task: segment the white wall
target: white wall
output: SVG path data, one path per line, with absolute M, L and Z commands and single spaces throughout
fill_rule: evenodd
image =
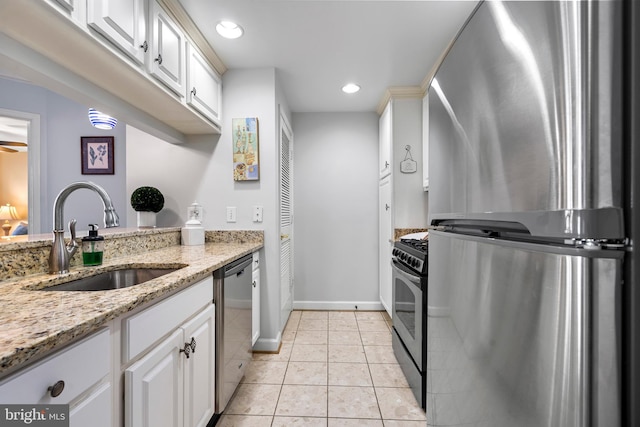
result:
M 261 252 L 261 335 L 254 348 L 260 350 L 275 350 L 279 347 L 282 320 L 280 311 L 279 228 L 278 188 L 279 184 L 278 155 L 278 104 L 287 112 L 286 104 L 277 87 L 276 69 L 271 68 L 244 70 L 228 70 L 223 77 L 223 113 L 222 134 L 207 168 L 197 194 L 198 200 L 209 213 L 205 218 L 205 229 L 257 229 L 265 231 L 265 245 Z M 260 181 L 233 182 L 231 123 L 233 118 L 257 117 L 259 122 L 259 147 Z M 255 204 L 263 207 L 263 223 L 252 222 L 252 208 Z M 232 206 L 237 208 L 237 223 L 226 223 L 226 207 Z
M 392 160 L 393 174 L 392 178 L 393 186 L 393 198 L 394 228 L 425 228 L 428 224 L 428 193 L 423 191 L 423 147 L 422 124 L 422 99 L 416 98 L 409 99 L 393 99 L 393 153 Z M 411 156 L 417 163 L 417 172 L 407 174 L 401 172 L 400 165 L 407 153 L 406 149 L 407 145 L 411 146 Z
M 294 196 L 295 215 L 294 220 L 294 251 L 295 307 L 323 309 L 353 309 L 357 304 L 359 309 L 382 309 L 379 299 L 378 280 L 378 115 L 374 113 L 293 113 L 293 126 L 295 139 L 294 160 L 295 175 Z
M 165 207 L 158 215 L 158 226 L 179 226 L 186 220 L 186 209 L 195 199 L 204 207 L 204 229 L 253 229 L 265 231 L 265 246 L 261 251 L 261 337 L 254 348 L 262 350 L 277 350 L 280 340 L 281 324 L 279 280 L 278 141 L 278 106 L 282 105 L 284 112 L 288 110 L 277 86 L 276 70 L 272 68 L 245 70 L 228 70 L 223 77 L 223 118 L 221 135 L 192 138 L 188 144 L 174 145 L 132 127 L 127 130 L 128 145 L 127 160 L 127 195 L 140 185 L 150 185 L 159 188 L 165 197 Z M 233 181 L 232 141 L 231 126 L 232 118 L 257 117 L 259 121 L 259 146 L 260 180 L 240 182 Z M 263 223 L 252 222 L 252 208 L 255 204 L 263 207 Z M 237 221 L 233 223 L 226 222 L 226 207 L 237 207 Z M 127 216 L 130 224 L 135 224 L 135 213 L 129 206 Z
M 197 196 L 197 192 L 200 187 L 217 143 L 218 136 L 212 135 L 204 136 L 188 144 L 176 145 L 165 141 L 140 130 L 132 126 L 127 126 L 126 136 L 127 140 L 127 173 L 126 192 L 127 196 L 126 221 L 128 226 L 135 227 L 137 223 L 136 213 L 130 205 L 130 196 L 135 189 L 142 186 L 152 186 L 157 188 L 162 192 L 166 203 L 157 216 L 157 227 L 180 226 L 186 222 L 187 216 L 187 207 L 195 201 L 204 204 Z M 205 218 L 209 217 L 214 206 L 202 205 L 205 209 Z
M 53 201 L 62 188 L 75 181 L 92 181 L 105 188 L 112 198 L 116 209 L 123 218 L 126 196 L 124 192 L 126 179 L 125 164 L 126 145 L 125 126 L 121 124 L 111 131 L 100 130 L 93 127 L 87 118 L 87 106 L 82 105 L 43 88 L 14 80 L 0 78 L 0 108 L 31 113 L 40 115 L 41 123 L 41 166 L 41 199 L 39 208 L 41 212 L 41 232 L 47 233 L 53 230 Z M 80 159 L 80 136 L 115 136 L 114 154 L 115 158 L 114 175 L 82 175 Z M 65 223 L 74 218 L 78 220 L 77 230 L 88 230 L 88 223 L 97 223 L 101 229 L 104 225 L 102 202 L 96 194 L 88 190 L 78 190 L 70 195 L 65 204 L 64 215 Z

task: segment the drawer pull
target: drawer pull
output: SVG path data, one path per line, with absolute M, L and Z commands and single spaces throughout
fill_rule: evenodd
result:
M 193 336 L 190 343 L 189 343 L 191 350 L 192 353 L 195 353 L 196 347 L 196 341 L 194 337 Z
M 185 343 L 184 346 L 184 348 L 179 350 L 180 354 L 184 352 L 187 359 L 190 357 L 191 349 L 191 347 L 189 343 Z
M 48 387 L 48 390 L 53 398 L 57 397 L 63 392 L 65 384 L 64 381 L 60 380 L 53 385 Z

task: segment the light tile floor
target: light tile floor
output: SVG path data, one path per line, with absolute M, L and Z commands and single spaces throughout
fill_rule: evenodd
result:
M 282 346 L 279 354 L 254 354 L 254 359 L 217 425 L 221 427 L 284 427 L 294 426 L 327 427 L 422 427 L 426 425 L 425 413 L 418 405 L 393 354 L 391 343 L 390 320 L 386 312 L 293 311 L 283 333 Z

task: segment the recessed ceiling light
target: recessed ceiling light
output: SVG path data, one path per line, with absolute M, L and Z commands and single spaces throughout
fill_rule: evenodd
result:
M 220 21 L 216 26 L 216 30 L 221 36 L 225 38 L 232 39 L 239 38 L 243 33 L 243 29 L 237 24 L 233 22 L 229 21 Z
M 348 94 L 352 94 L 357 92 L 360 90 L 360 86 L 356 84 L 352 83 L 349 83 L 342 87 L 342 91 Z

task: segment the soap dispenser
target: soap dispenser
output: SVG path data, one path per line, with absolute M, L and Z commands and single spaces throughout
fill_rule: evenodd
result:
M 186 221 L 185 226 L 181 229 L 182 245 L 190 246 L 193 245 L 204 245 L 205 241 L 205 235 L 201 220 L 202 220 L 203 212 L 202 206 L 195 202 L 188 208 L 188 220 Z
M 97 224 L 89 224 L 90 229 L 88 236 L 82 237 L 82 244 L 83 260 L 84 266 L 97 266 L 102 264 L 104 247 L 104 237 L 99 235 L 98 234 L 98 228 Z

